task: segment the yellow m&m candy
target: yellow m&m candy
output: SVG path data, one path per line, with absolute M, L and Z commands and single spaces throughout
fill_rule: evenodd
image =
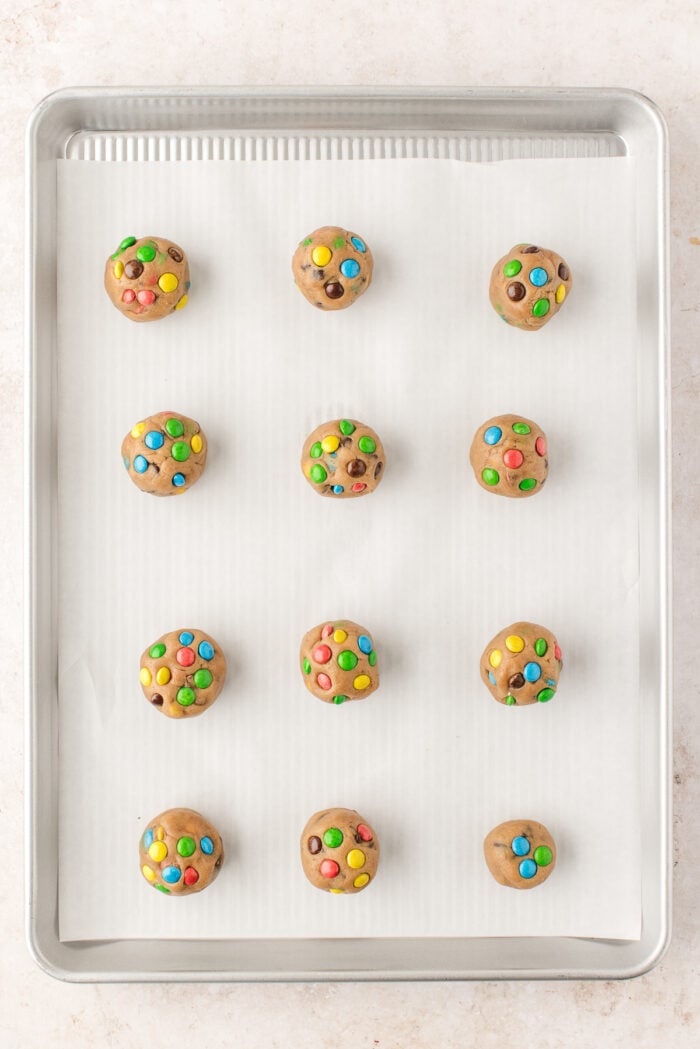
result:
M 312 252 L 312 260 L 316 266 L 321 268 L 327 265 L 330 261 L 332 254 L 329 248 L 323 244 L 314 248 Z
M 166 272 L 159 277 L 158 284 L 161 290 L 165 293 L 170 293 L 177 289 L 179 282 L 177 277 L 173 274 L 169 272 Z

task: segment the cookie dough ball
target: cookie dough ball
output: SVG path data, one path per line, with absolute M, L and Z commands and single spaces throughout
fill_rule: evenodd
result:
M 470 451 L 470 461 L 477 481 L 485 490 L 501 495 L 517 498 L 529 497 L 538 493 L 546 481 L 548 470 L 547 440 L 544 431 L 534 422 L 521 416 L 507 414 L 492 418 L 480 426 L 473 438 Z
M 556 848 L 554 840 L 545 826 L 538 822 L 529 820 L 509 820 L 492 829 L 484 840 L 484 856 L 490 872 L 499 884 L 516 889 L 530 889 L 540 884 L 548 878 L 556 865 Z
M 351 498 L 371 493 L 381 481 L 384 472 L 385 458 L 383 446 L 376 432 L 368 426 L 356 420 L 342 419 L 330 421 L 319 426 L 307 437 L 303 447 L 301 464 L 304 475 L 312 486 L 319 494 L 336 498 Z
M 493 269 L 490 284 L 490 300 L 494 308 L 507 323 L 523 330 L 536 330 L 542 327 L 558 312 L 571 289 L 572 283 L 571 271 L 562 257 L 553 251 L 525 243 L 514 246 L 508 254 L 498 261 Z
M 148 647 L 141 656 L 140 667 L 140 681 L 145 696 L 153 706 L 169 717 L 175 718 L 194 717 L 202 713 L 212 705 L 222 690 L 226 675 L 226 660 L 220 647 L 211 636 L 200 630 L 187 629 L 169 632 Z
M 292 267 L 295 282 L 302 293 L 309 302 L 322 310 L 342 310 L 353 304 L 368 288 L 372 279 L 373 261 L 372 254 L 364 240 L 356 234 L 336 226 L 326 226 L 315 231 L 301 241 L 293 256 Z
M 131 235 L 122 240 L 115 253 L 107 259 L 104 280 L 106 290 L 112 302 L 122 314 L 134 321 L 149 321 L 161 319 L 176 310 L 182 309 L 187 303 L 190 284 L 189 266 L 185 253 L 179 246 L 164 238 L 158 237 L 137 238 Z
M 485 648 L 481 657 L 480 666 L 482 679 L 495 699 L 509 706 L 548 702 L 554 697 L 563 665 L 561 649 L 554 634 L 546 628 L 529 622 L 517 622 L 500 631 Z
M 372 828 L 355 810 L 343 808 L 331 808 L 317 813 L 310 818 L 302 832 L 300 844 L 302 866 L 309 881 L 316 887 L 335 894 L 360 892 L 375 878 L 379 860 L 379 844 Z
M 339 705 L 347 701 L 364 699 L 379 687 L 379 671 L 376 654 L 371 636 L 366 629 L 351 621 L 341 620 L 322 624 L 305 633 L 300 650 L 300 665 L 305 685 L 312 694 L 325 702 Z
M 155 414 L 137 423 L 122 441 L 122 458 L 124 466 L 133 482 L 143 491 L 159 496 L 177 495 L 191 487 L 200 477 L 205 467 L 207 454 L 207 440 L 199 425 L 195 420 L 171 411 L 163 411 Z
M 139 857 L 142 875 L 153 887 L 166 894 L 182 896 L 200 892 L 215 880 L 223 864 L 224 854 L 222 839 L 215 827 L 196 811 L 188 808 L 173 808 L 165 811 L 151 820 L 140 840 Z

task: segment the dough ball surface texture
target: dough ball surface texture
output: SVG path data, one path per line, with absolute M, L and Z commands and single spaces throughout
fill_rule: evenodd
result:
M 140 681 L 143 692 L 154 708 L 171 718 L 190 718 L 201 714 L 213 704 L 222 690 L 226 676 L 226 661 L 220 646 L 211 636 L 200 630 L 189 628 L 166 633 L 144 651 L 140 661 Z
M 501 703 L 510 706 L 549 702 L 555 696 L 562 667 L 562 652 L 554 634 L 546 628 L 529 622 L 520 621 L 512 624 L 499 632 L 489 643 L 483 651 L 480 662 L 481 677 L 493 697 Z
M 182 896 L 200 892 L 215 880 L 221 868 L 224 858 L 223 842 L 216 828 L 199 813 L 189 808 L 173 808 L 165 811 L 151 820 L 141 836 L 139 846 L 139 860 L 142 875 L 150 885 L 164 894 Z
M 300 666 L 305 685 L 314 696 L 328 703 L 339 705 L 349 701 L 364 699 L 379 687 L 379 670 L 377 656 L 371 634 L 363 627 L 349 620 L 325 621 L 307 632 L 302 640 L 300 651 Z
M 207 441 L 205 435 L 196 421 L 178 413 L 164 410 L 138 422 L 124 438 L 121 450 L 123 464 L 131 479 L 142 491 L 159 496 L 168 496 L 180 494 L 188 489 L 199 479 L 206 465 L 207 451 Z
M 506 414 L 491 418 L 480 426 L 473 438 L 470 451 L 470 461 L 477 481 L 486 491 L 514 498 L 527 498 L 540 492 L 548 475 L 548 449 L 546 434 L 535 422 L 522 416 Z
M 321 310 L 342 310 L 352 305 L 367 289 L 371 283 L 373 267 L 372 253 L 363 238 L 356 234 L 336 226 L 326 226 L 318 229 L 303 239 L 298 246 L 292 258 L 292 269 L 296 285 L 308 301 Z
M 352 498 L 369 494 L 374 491 L 382 479 L 385 467 L 385 455 L 381 440 L 372 428 L 356 420 L 340 419 L 321 424 L 307 437 L 302 450 L 301 465 L 305 478 L 318 493 L 335 499 Z
M 492 875 L 499 884 L 516 889 L 531 889 L 548 879 L 556 864 L 556 845 L 550 833 L 543 824 L 532 820 L 509 820 L 492 829 L 486 837 L 483 846 L 486 863 Z
M 537 330 L 544 326 L 560 309 L 570 293 L 572 285 L 571 271 L 562 257 L 555 252 L 526 242 L 515 246 L 496 263 L 492 272 L 489 291 L 491 303 L 502 319 L 512 326 L 525 330 Z
M 184 251 L 176 243 L 161 237 L 144 237 L 139 239 L 131 235 L 123 239 L 113 254 L 107 259 L 104 277 L 105 288 L 110 299 L 120 312 L 130 319 L 139 322 L 158 320 L 186 306 L 190 284 L 189 265 Z
M 301 835 L 300 847 L 302 867 L 309 881 L 316 887 L 335 894 L 347 894 L 359 892 L 372 882 L 376 874 L 379 861 L 379 843 L 371 826 L 354 810 L 343 808 L 332 808 L 318 812 L 309 819 Z

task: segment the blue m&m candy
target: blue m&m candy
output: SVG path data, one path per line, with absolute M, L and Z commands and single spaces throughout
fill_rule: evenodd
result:
M 212 659 L 214 655 L 214 648 L 208 641 L 201 641 L 198 647 L 198 652 L 200 657 L 208 661 Z
M 539 680 L 541 676 L 541 666 L 536 662 L 528 662 L 525 666 L 523 672 L 525 679 L 529 682 L 533 683 Z
M 343 276 L 349 279 L 356 277 L 360 271 L 359 263 L 354 259 L 346 259 L 341 264 L 340 271 Z
M 164 443 L 164 437 L 162 433 L 158 431 L 149 431 L 144 438 L 144 442 L 149 449 L 154 450 L 160 449 Z
M 514 854 L 518 856 L 526 856 L 530 850 L 530 842 L 525 836 L 518 836 L 511 842 L 511 848 Z

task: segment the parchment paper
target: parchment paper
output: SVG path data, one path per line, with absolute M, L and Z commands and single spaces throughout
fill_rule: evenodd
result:
M 60 934 L 62 938 L 552 935 L 637 938 L 640 931 L 638 716 L 636 283 L 634 162 L 618 158 L 506 162 L 482 166 L 444 160 L 59 164 L 59 318 L 58 375 L 60 690 Z M 171 722 L 147 704 L 138 682 L 140 651 L 165 631 L 200 626 L 221 642 L 229 661 L 229 684 L 211 711 L 193 721 Z M 190 303 L 182 313 L 154 324 L 134 325 L 112 308 L 101 285 L 105 257 L 125 235 L 166 235 L 187 248 L 192 272 Z M 228 857 L 217 883 L 198 896 L 175 901 L 151 890 L 139 872 L 138 837 L 158 811 L 177 804 L 197 808 L 217 825 Z M 119 443 L 136 421 L 168 407 L 198 419 L 210 441 L 209 465 L 197 486 L 178 498 L 158 500 L 140 493 L 122 470 Z M 297 838 L 310 813 L 332 804 L 358 808 L 381 836 L 382 858 L 376 882 L 360 895 L 339 898 L 311 888 L 300 869 Z M 305 435 L 320 422 L 339 416 L 359 417 L 380 432 L 387 454 L 386 478 L 373 496 L 340 504 L 316 496 L 301 476 L 298 460 Z M 491 266 L 517 241 L 530 239 L 560 251 L 572 267 L 575 288 L 560 315 L 538 334 L 509 329 L 489 307 L 487 292 Z M 520 618 L 552 627 L 565 653 L 559 693 L 548 705 L 510 709 L 495 703 L 479 680 L 479 654 L 493 633 Z M 382 683 L 374 697 L 335 709 L 306 692 L 296 664 L 300 637 L 314 623 L 346 616 L 369 628 L 379 653 Z M 524 502 L 495 497 L 476 486 L 467 459 L 472 435 L 484 418 L 510 410 L 538 420 L 549 436 L 551 475 L 543 493 Z M 290 256 L 301 237 L 327 222 L 344 225 L 366 238 L 375 255 L 375 283 L 348 311 L 327 315 L 310 307 L 291 283 Z M 521 816 L 543 821 L 558 841 L 559 863 L 547 884 L 529 893 L 496 885 L 484 865 L 481 840 L 495 823 Z

